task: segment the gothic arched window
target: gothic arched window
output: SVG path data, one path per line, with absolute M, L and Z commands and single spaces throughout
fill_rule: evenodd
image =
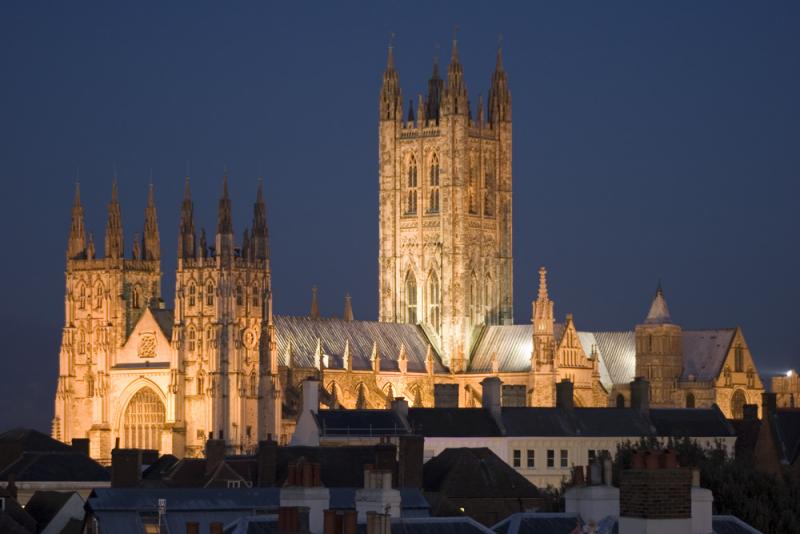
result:
M 102 283 L 98 282 L 95 288 L 94 292 L 95 308 L 98 309 L 102 307 L 103 299 L 103 292 L 104 294 Z
M 430 194 L 428 211 L 431 213 L 439 213 L 440 187 L 440 169 L 438 156 L 434 153 L 431 158 L 431 161 L 429 175 L 429 188 Z
M 196 349 L 196 332 L 194 327 L 189 326 L 187 333 L 187 351 L 193 353 Z
M 206 289 L 206 305 L 209 306 L 213 306 L 214 302 L 214 286 L 212 283 L 208 283 Z
M 440 303 L 441 299 L 439 279 L 435 271 L 431 271 L 428 278 L 428 322 L 437 334 L 440 332 L 441 324 Z
M 495 210 L 495 196 L 496 186 L 494 168 L 490 160 L 487 165 L 484 177 L 484 216 L 494 216 Z
M 165 407 L 156 393 L 148 387 L 144 387 L 132 397 L 125 411 L 122 431 L 125 448 L 154 449 L 159 450 L 161 446 L 161 434 L 165 421 Z
M 412 271 L 409 271 L 406 277 L 405 285 L 406 293 L 406 323 L 417 324 L 417 286 L 415 277 Z
M 198 374 L 196 378 L 196 393 L 199 397 L 204 394 L 205 373 L 201 370 Z
M 237 285 L 235 290 L 236 294 L 236 305 L 238 306 L 242 306 L 244 302 L 243 288 L 241 285 Z
M 86 289 L 85 285 L 81 284 L 80 283 L 78 290 L 79 299 L 78 300 L 78 308 L 80 309 L 84 309 L 86 304 Z
M 470 158 L 469 169 L 468 202 L 468 210 L 470 214 L 478 214 L 478 172 L 477 163 L 474 156 Z
M 743 407 L 746 402 L 746 398 L 744 393 L 741 389 L 737 389 L 734 393 L 731 400 L 731 413 L 732 419 L 743 419 Z
M 78 337 L 77 350 L 78 354 L 85 354 L 86 350 L 86 335 L 83 329 L 78 331 Z
M 740 344 L 736 345 L 734 357 L 735 361 L 734 370 L 736 372 L 744 372 L 744 360 L 743 349 Z
M 213 349 L 215 334 L 214 336 L 214 331 L 213 326 L 208 326 L 206 329 L 206 340 L 207 348 L 209 352 Z
M 406 192 L 406 214 L 416 214 L 417 210 L 418 180 L 418 173 L 416 160 L 414 156 L 412 155 L 409 160 L 407 173 Z
M 252 288 L 251 302 L 253 307 L 256 308 L 258 307 L 260 303 L 259 286 L 255 283 Z
M 189 307 L 194 307 L 196 304 L 196 287 L 194 283 L 193 282 L 189 284 L 188 289 L 188 303 Z
M 695 397 L 693 393 L 687 393 L 686 398 L 686 408 L 695 408 Z
M 492 306 L 494 302 L 493 293 L 493 284 L 491 276 L 487 275 L 484 281 L 484 292 L 483 296 L 484 310 L 484 318 L 485 324 L 494 324 Z
M 250 394 L 251 397 L 257 397 L 258 393 L 257 386 L 257 378 L 256 374 L 253 370 L 250 375 L 250 380 L 249 384 Z

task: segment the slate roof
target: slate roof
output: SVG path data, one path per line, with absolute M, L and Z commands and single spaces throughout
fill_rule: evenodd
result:
M 0 433 L 0 447 L 7 445 L 17 445 L 21 446 L 22 450 L 31 452 L 42 451 L 72 451 L 71 447 L 40 432 L 32 429 L 20 428 L 16 428 Z
M 580 517 L 576 514 L 568 513 L 540 513 L 520 512 L 512 515 L 492 527 L 492 531 L 498 534 L 571 534 L 577 526 L 583 526 L 584 524 Z
M 395 519 L 391 521 L 391 534 L 492 534 L 491 530 L 472 519 L 468 517 L 428 517 L 424 518 L 407 518 Z M 363 531 L 366 532 L 365 525 L 359 525 L 359 533 L 364 526 Z
M 41 532 L 52 520 L 75 493 L 74 492 L 52 491 L 36 491 L 31 497 L 25 506 L 25 511 L 36 520 L 38 531 Z
M 712 534 L 761 534 L 761 532 L 734 516 L 730 515 L 714 515 L 712 518 Z
M 423 331 L 418 325 L 370 321 L 346 321 L 336 318 L 312 319 L 308 317 L 275 316 L 274 320 L 278 355 L 280 365 L 289 365 L 285 358 L 290 341 L 294 359 L 299 367 L 314 367 L 314 356 L 319 339 L 324 353 L 329 356 L 328 366 L 332 368 L 341 368 L 346 340 L 349 342 L 353 370 L 371 370 L 371 359 L 373 343 L 377 343 L 382 370 L 398 370 L 398 359 L 400 347 L 404 345 L 408 361 L 408 370 L 414 372 L 425 372 L 426 368 L 425 361 L 429 344 Z M 434 372 L 444 372 L 445 369 L 434 349 Z
M 712 381 L 716 379 L 720 372 L 735 333 L 736 329 L 705 330 L 699 331 L 685 330 L 682 335 L 684 359 L 683 372 L 681 380 L 688 381 L 692 374 L 697 381 Z
M 155 308 L 151 308 L 149 309 L 162 332 L 168 340 L 172 340 L 172 331 L 174 320 L 174 311 L 169 309 Z
M 405 424 L 394 410 L 319 410 L 315 418 L 323 435 L 395 435 L 408 433 Z
M 488 448 L 448 448 L 424 464 L 423 469 L 423 484 L 425 491 L 441 493 L 449 498 L 538 498 L 539 493 L 536 487 Z
M 13 463 L 7 466 L 0 474 L 0 480 L 7 480 L 10 474 L 14 474 L 17 481 L 110 481 L 110 475 L 108 470 L 84 454 L 72 451 L 67 452 L 25 452 Z
M 736 430 L 715 405 L 712 409 L 670 408 L 650 409 L 650 419 L 656 430 L 657 435 L 679 437 L 687 436 L 698 437 L 736 436 Z
M 487 409 L 479 408 L 409 408 L 408 415 L 408 421 L 413 431 L 426 437 L 488 437 L 501 435 L 500 429 Z

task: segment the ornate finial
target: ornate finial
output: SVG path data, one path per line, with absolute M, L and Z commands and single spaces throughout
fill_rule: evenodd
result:
M 387 70 L 392 70 L 394 67 L 394 59 L 393 54 L 395 34 L 396 33 L 392 32 L 390 34 L 388 49 L 387 58 Z
M 662 281 L 660 277 L 658 278 L 658 282 L 656 294 L 659 295 L 663 295 Z
M 75 185 L 75 190 L 74 201 L 73 205 L 77 207 L 81 205 L 80 192 L 80 182 L 76 180 Z
M 312 299 L 309 317 L 312 319 L 319 319 L 320 315 L 318 303 L 318 289 L 315 284 L 312 288 Z

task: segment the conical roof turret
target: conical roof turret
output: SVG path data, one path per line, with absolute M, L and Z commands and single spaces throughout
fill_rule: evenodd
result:
M 87 251 L 86 248 L 86 235 L 83 210 L 80 195 L 80 184 L 76 181 L 74 199 L 72 208 L 70 233 L 68 238 L 67 259 L 85 259 Z
M 256 201 L 254 205 L 251 239 L 251 247 L 253 253 L 251 259 L 268 259 L 269 255 L 269 250 L 268 229 L 266 213 L 266 207 L 263 195 L 263 180 L 259 180 Z
M 223 188 L 222 195 L 219 201 L 218 214 L 217 234 L 233 235 L 233 231 L 231 205 L 228 189 L 228 177 L 226 172 L 223 178 Z
M 386 68 L 383 74 L 383 80 L 380 99 L 380 120 L 402 120 L 402 99 L 399 81 L 399 77 L 394 65 L 393 43 L 390 41 L 387 54 L 387 61 Z
M 508 78 L 503 66 L 502 47 L 498 44 L 496 64 L 496 67 L 492 76 L 492 81 L 489 96 L 489 122 L 493 123 L 511 121 L 511 96 L 508 84 Z
M 112 185 L 112 196 L 111 201 L 108 206 L 108 217 L 105 236 L 105 244 L 104 253 L 106 258 L 119 259 L 124 257 L 123 236 L 123 232 L 121 214 L 121 209 L 118 197 L 118 186 L 116 177 L 115 175 Z
M 469 105 L 466 85 L 464 80 L 463 69 L 459 59 L 457 38 L 452 41 L 451 55 L 450 62 L 448 66 L 447 81 L 444 93 L 445 108 L 447 113 L 469 115 Z
M 148 196 L 147 205 L 145 209 L 144 226 L 141 249 L 143 254 L 143 259 L 154 261 L 160 260 L 160 240 L 154 196 L 154 185 L 151 183 L 148 190 Z
M 657 290 L 652 302 L 647 316 L 645 320 L 645 324 L 672 324 L 671 317 L 660 281 Z
M 193 203 L 191 197 L 190 180 L 188 175 L 185 180 L 184 193 L 180 215 L 178 251 L 178 258 L 194 258 L 196 254 L 195 233 L 195 228 L 193 218 Z

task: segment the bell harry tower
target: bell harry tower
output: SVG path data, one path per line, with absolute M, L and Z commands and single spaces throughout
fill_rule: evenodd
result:
M 440 78 L 438 64 L 435 60 L 426 96 L 418 95 L 416 106 L 412 99 L 404 116 L 402 94 L 391 45 L 380 95 L 379 114 L 379 320 L 420 324 L 447 365 L 456 372 L 467 369 L 469 352 L 481 325 L 512 324 L 512 154 L 511 97 L 499 47 L 487 101 L 479 96 L 477 113 L 473 116 L 457 45 L 454 39 L 445 81 Z

